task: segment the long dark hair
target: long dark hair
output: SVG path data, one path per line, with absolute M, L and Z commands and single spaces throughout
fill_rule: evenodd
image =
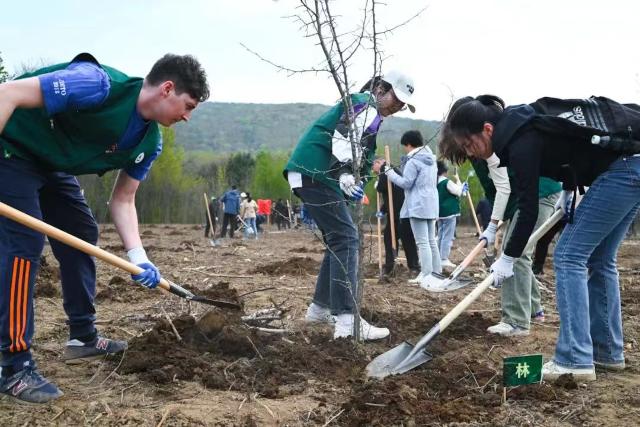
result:
M 501 98 L 494 95 L 481 95 L 474 98 L 468 96 L 458 99 L 452 106 L 449 111 L 441 132 L 439 143 L 439 148 L 440 156 L 449 160 L 454 163 L 459 164 L 463 163 L 468 157 L 465 151 L 456 141 L 457 138 L 467 138 L 472 135 L 482 132 L 485 123 L 490 123 L 495 125 L 503 112 L 505 107 L 505 103 Z

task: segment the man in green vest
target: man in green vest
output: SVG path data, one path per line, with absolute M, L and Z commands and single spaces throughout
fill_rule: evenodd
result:
M 153 161 L 161 153 L 162 145 L 158 124 L 169 126 L 189 119 L 193 110 L 210 96 L 205 73 L 195 57 L 168 54 L 156 62 L 146 78 L 133 78 L 113 68 L 100 64 L 91 54 L 77 55 L 71 62 L 45 67 L 0 85 L 0 201 L 93 244 L 97 244 L 98 228 L 74 175 L 120 170 L 109 203 L 111 216 L 131 261 L 144 270 L 131 278 L 144 286 L 154 288 L 160 281 L 160 272 L 147 257 L 139 235 L 135 195 L 141 181 L 145 179 Z M 38 372 L 30 351 L 34 327 L 33 297 L 34 283 L 44 242 L 43 235 L 5 218 L 0 218 L 0 394 L 28 403 L 46 403 L 61 396 L 62 392 Z M 123 352 L 128 344 L 101 336 L 96 331 L 94 302 L 96 273 L 94 261 L 90 256 L 51 239 L 51 249 L 60 264 L 64 308 L 68 317 L 70 335 L 62 358 L 70 364 Z

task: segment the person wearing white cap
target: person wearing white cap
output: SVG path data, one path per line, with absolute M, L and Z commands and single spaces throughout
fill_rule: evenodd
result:
M 315 294 L 304 318 L 309 322 L 334 323 L 334 338 L 350 337 L 353 332 L 355 287 L 356 289 L 359 240 L 357 229 L 350 215 L 348 201 L 359 202 L 364 196 L 364 185 L 369 176 L 376 149 L 376 136 L 383 119 L 407 107 L 413 112 L 415 108 L 411 102 L 414 90 L 413 80 L 402 72 L 392 71 L 382 76 L 377 76 L 368 81 L 359 93 L 351 95 L 356 127 L 359 139 L 356 151 L 352 149 L 343 101 L 338 103 L 322 116 L 303 134 L 285 168 L 284 174 L 296 195 L 301 198 L 309 214 L 321 231 L 327 248 L 317 277 Z M 383 339 L 389 335 L 389 329 L 372 326 L 362 318 L 360 335 L 363 340 Z M 357 182 L 355 178 L 353 150 L 359 158 L 361 182 Z

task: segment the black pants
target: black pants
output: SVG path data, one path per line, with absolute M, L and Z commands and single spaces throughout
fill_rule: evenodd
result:
M 230 226 L 229 234 L 232 239 L 237 226 L 236 221 L 237 214 L 232 214 L 224 213 L 223 220 L 221 232 L 221 237 L 226 237 L 227 229 Z
M 402 240 L 402 245 L 406 256 L 408 268 L 419 271 L 420 267 L 415 240 L 411 228 L 409 219 L 396 219 L 395 223 L 396 235 L 396 247 L 398 247 L 398 239 Z M 389 273 L 393 270 L 395 261 L 392 244 L 391 229 L 391 225 L 388 219 L 384 231 L 385 259 L 384 273 Z
M 556 234 L 561 233 L 564 228 L 566 221 L 563 219 L 555 224 L 548 232 L 539 239 L 536 245 L 533 262 L 532 263 L 532 270 L 537 274 L 542 273 L 544 265 L 548 252 L 549 246 Z
M 207 218 L 206 222 L 205 231 L 205 237 L 207 237 L 209 236 L 210 228 L 210 223 Z M 211 221 L 212 219 L 213 228 L 212 237 L 216 238 L 215 237 L 216 223 L 216 221 L 212 216 Z

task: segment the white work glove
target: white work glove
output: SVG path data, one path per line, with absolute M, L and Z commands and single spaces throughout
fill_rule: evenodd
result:
M 485 239 L 487 243 L 487 247 L 489 247 L 494 244 L 495 240 L 496 240 L 497 224 L 491 221 L 487 227 L 480 236 L 479 240 Z
M 573 191 L 563 190 L 559 198 L 554 206 L 555 210 L 561 210 L 565 215 L 569 212 L 573 197 Z
M 355 177 L 351 174 L 343 173 L 339 178 L 339 182 L 340 188 L 351 200 L 356 201 L 361 200 L 364 196 L 364 191 L 362 187 L 362 183 L 355 183 Z
M 514 258 L 506 255 L 504 253 L 491 265 L 490 270 L 493 274 L 494 278 L 493 286 L 497 288 L 501 287 L 503 281 L 508 278 L 514 276 L 513 268 Z

